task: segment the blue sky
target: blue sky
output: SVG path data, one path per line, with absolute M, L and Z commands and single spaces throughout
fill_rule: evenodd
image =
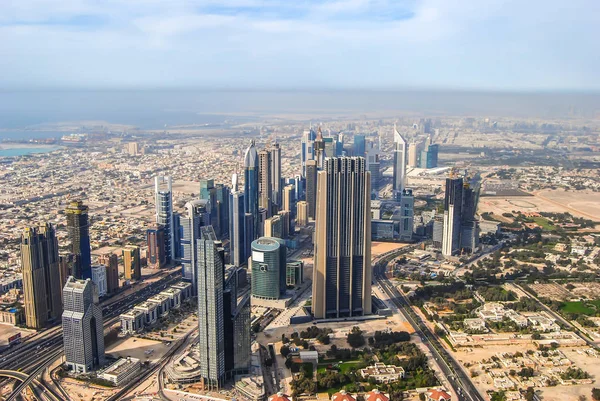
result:
M 319 88 L 384 89 L 431 88 L 513 90 L 600 90 L 600 0 L 588 0 L 229 0 L 0 0 L 0 88 L 266 88 L 270 89 Z

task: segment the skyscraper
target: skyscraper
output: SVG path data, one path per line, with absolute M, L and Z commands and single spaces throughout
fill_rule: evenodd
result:
M 221 387 L 225 378 L 225 335 L 223 294 L 224 290 L 224 265 L 222 243 L 218 242 L 212 226 L 201 227 L 200 237 L 197 241 L 197 271 L 199 342 L 200 368 L 204 388 L 211 389 L 216 389 Z
M 221 236 L 221 228 L 219 222 L 218 215 L 217 190 L 214 184 L 214 179 L 200 179 L 200 194 L 199 198 L 210 202 L 210 208 L 211 224 L 213 227 L 217 236 Z
M 149 228 L 146 233 L 148 250 L 147 255 L 147 262 L 149 267 L 155 268 L 159 269 L 165 267 L 166 263 L 165 250 L 165 232 L 164 227 L 157 225 L 156 226 Z
M 301 160 L 301 169 L 302 177 L 306 177 L 306 161 L 314 159 L 314 141 L 316 138 L 316 132 L 310 126 L 310 129 L 304 131 L 302 136 L 301 145 L 301 154 L 300 152 Z
M 412 241 L 414 221 L 414 197 L 411 189 L 404 189 L 399 199 L 400 204 L 394 211 L 391 219 L 398 222 L 398 239 L 402 241 Z
M 380 181 L 381 177 L 380 170 L 380 150 L 379 139 L 376 140 L 371 140 L 367 142 L 366 158 L 367 164 L 367 168 L 371 174 L 371 187 L 372 191 L 377 198 L 380 187 Z
M 287 253 L 284 241 L 279 238 L 267 237 L 262 237 L 252 242 L 252 246 L 251 269 L 252 273 L 251 277 L 252 281 L 251 292 L 252 296 L 257 298 L 274 300 L 285 294 L 286 288 L 286 263 Z
M 321 128 L 319 127 L 316 138 L 314 142 L 314 159 L 316 162 L 319 169 L 323 168 L 326 156 L 325 151 L 325 142 L 322 133 Z
M 106 266 L 107 288 L 107 293 L 112 293 L 116 292 L 119 288 L 118 256 L 114 254 L 102 254 L 98 259 L 98 263 Z
M 283 238 L 283 224 L 281 216 L 275 215 L 265 220 L 264 225 L 264 230 L 263 232 L 265 237 L 270 237 Z
M 27 326 L 36 329 L 42 329 L 49 321 L 59 318 L 62 312 L 60 280 L 58 246 L 54 229 L 51 225 L 47 224 L 38 229 L 32 228 L 26 228 L 21 238 L 21 254 L 25 316 Z
M 272 156 L 269 150 L 264 149 L 258 152 L 259 170 L 259 178 L 258 182 L 259 186 L 259 208 L 264 208 L 267 212 L 267 217 L 272 216 L 272 197 L 273 193 L 272 180 Z
M 181 233 L 181 237 L 180 241 L 182 250 L 181 252 L 182 274 L 184 278 L 192 283 L 192 287 L 194 292 L 196 291 L 197 278 L 196 280 L 197 260 L 196 242 L 200 237 L 200 229 L 201 227 L 210 225 L 210 202 L 206 200 L 196 200 L 185 203 L 185 207 L 186 213 L 180 217 Z
M 365 156 L 366 146 L 366 139 L 365 135 L 359 134 L 355 134 L 354 137 L 354 144 L 353 155 L 359 157 L 363 157 Z
M 317 180 L 318 166 L 316 160 L 309 160 L 306 164 L 306 201 L 308 205 L 308 219 L 315 219 L 316 213 L 317 191 Z
M 71 251 L 75 256 L 74 271 L 73 273 L 76 278 L 83 279 L 91 278 L 91 253 L 89 233 L 88 207 L 84 205 L 82 201 L 72 201 L 67 208 L 65 214 L 66 214 L 68 235 L 71 242 Z
M 64 311 L 62 315 L 63 339 L 66 365 L 72 370 L 79 373 L 88 373 L 103 365 L 105 361 L 104 336 L 102 310 L 98 304 L 98 295 L 95 287 L 90 279 L 78 280 L 73 277 L 69 277 L 63 291 Z
M 462 213 L 463 191 L 463 178 L 447 178 L 445 186 L 444 215 L 442 247 L 442 254 L 445 256 L 452 256 L 459 252 L 460 248 L 461 217 Z
M 258 155 L 255 146 L 254 140 L 252 140 L 251 144 L 246 151 L 244 159 L 244 186 L 245 212 L 250 213 L 253 217 L 253 233 L 257 233 L 259 230 L 258 214 L 259 204 L 259 172 Z M 254 240 L 248 238 L 247 241 Z
M 407 143 L 397 129 L 396 125 L 394 123 L 394 159 L 393 164 L 393 189 L 398 196 L 402 194 L 405 184 L 406 167 L 407 149 Z
M 232 191 L 230 195 L 229 208 L 230 206 L 230 213 L 229 222 L 230 226 L 229 230 L 230 234 L 230 263 L 237 267 L 247 264 L 247 259 L 245 241 L 245 231 L 244 226 L 245 222 L 244 203 L 244 193 Z
M 127 280 L 141 280 L 141 268 L 140 251 L 140 247 L 132 245 L 128 245 L 123 249 L 122 253 L 124 269 L 124 278 Z
M 169 264 L 174 260 L 176 255 L 175 232 L 175 222 L 173 210 L 172 191 L 172 180 L 170 176 L 155 176 L 155 196 L 156 218 L 156 223 L 164 228 L 164 238 L 165 244 L 164 248 L 165 256 L 165 263 Z M 160 187 L 162 183 L 163 188 Z
M 418 154 L 419 156 L 418 150 L 419 146 L 417 145 L 419 144 L 414 141 L 409 144 L 408 151 L 408 167 L 409 167 L 413 168 L 418 167 Z
M 92 265 L 92 281 L 96 286 L 98 292 L 98 296 L 101 297 L 105 296 L 107 293 L 107 283 L 106 266 L 100 264 L 98 265 Z
M 308 203 L 305 201 L 301 201 L 297 202 L 297 212 L 296 223 L 297 225 L 302 227 L 307 225 L 308 223 Z
M 294 215 L 295 215 L 295 211 L 296 207 L 295 206 L 296 202 L 295 189 L 294 185 L 286 185 L 283 189 L 283 199 L 281 207 L 283 211 L 287 211 Z
M 371 249 L 370 174 L 366 168 L 366 160 L 360 157 L 327 158 L 325 171 L 319 172 L 313 277 L 313 313 L 316 318 L 330 318 L 359 316 L 371 314 Z
M 281 162 L 281 149 L 279 143 L 275 143 L 271 150 L 271 157 L 272 165 L 271 169 L 272 187 L 272 195 L 271 199 L 273 204 L 276 205 L 278 210 L 281 208 L 282 202 L 282 187 L 283 183 L 282 179 Z
M 217 217 L 219 222 L 220 230 L 220 234 L 221 238 L 229 237 L 229 204 L 230 188 L 222 184 L 216 184 L 217 200 Z

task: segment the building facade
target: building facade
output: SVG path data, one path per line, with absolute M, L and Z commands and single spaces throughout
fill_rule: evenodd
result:
M 279 299 L 281 295 L 285 294 L 286 286 L 286 265 L 287 251 L 283 240 L 271 237 L 262 237 L 252 242 L 251 270 L 252 272 L 251 278 L 252 282 L 251 293 L 253 297 L 264 299 Z
M 164 227 L 158 225 L 148 229 L 146 233 L 148 250 L 147 253 L 147 260 L 148 266 L 157 269 L 164 268 L 166 265 L 165 238 L 165 232 Z
M 123 249 L 122 254 L 124 269 L 124 278 L 127 280 L 141 280 L 141 264 L 140 247 L 132 245 L 128 245 Z
M 306 164 L 306 201 L 308 205 L 308 219 L 315 219 L 316 213 L 317 189 L 317 180 L 318 168 L 316 160 L 309 160 Z
M 92 282 L 96 285 L 99 298 L 100 297 L 104 297 L 107 293 L 107 282 L 106 267 L 103 265 L 92 265 Z
M 155 176 L 155 196 L 156 218 L 156 224 L 162 226 L 164 230 L 164 245 L 165 263 L 169 264 L 175 259 L 176 249 L 175 219 L 173 210 L 172 191 L 172 180 L 170 176 Z
M 404 189 L 406 177 L 407 142 L 398 131 L 396 126 L 394 123 L 394 149 L 393 172 L 393 189 L 399 196 Z
M 71 201 L 65 212 L 67 221 L 67 229 L 69 238 L 71 242 L 71 251 L 75 256 L 75 260 L 72 273 L 76 278 L 81 279 L 91 278 L 91 251 L 89 233 L 89 224 L 88 207 L 81 201 Z

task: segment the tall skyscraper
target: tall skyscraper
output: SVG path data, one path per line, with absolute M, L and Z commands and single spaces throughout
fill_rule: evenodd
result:
M 63 339 L 66 365 L 72 370 L 79 373 L 88 373 L 103 365 L 105 361 L 104 336 L 102 310 L 98 304 L 98 293 L 91 279 L 81 280 L 69 277 L 63 291 L 64 311 L 62 315 Z
M 267 217 L 272 216 L 272 201 L 273 189 L 272 185 L 273 181 L 272 174 L 272 156 L 269 150 L 264 149 L 258 152 L 259 170 L 259 208 L 264 208 L 267 212 Z
M 393 189 L 397 195 L 401 195 L 405 186 L 406 167 L 407 149 L 407 143 L 397 129 L 396 125 L 394 123 L 394 144 L 393 179 Z
M 399 199 L 400 205 L 393 211 L 392 220 L 398 222 L 398 239 L 402 241 L 412 241 L 414 222 L 414 197 L 411 189 L 404 189 Z
M 38 228 L 26 228 L 21 238 L 21 256 L 23 279 L 23 288 L 26 326 L 40 330 L 50 321 L 59 318 L 62 312 L 58 247 L 55 230 L 49 223 Z
M 245 219 L 244 224 L 244 255 L 246 259 L 246 263 L 251 254 L 251 244 L 253 240 L 256 236 L 254 229 L 254 216 L 249 213 L 245 213 L 244 218 Z
M 196 277 L 197 263 L 197 251 L 196 243 L 200 236 L 200 227 L 211 225 L 210 218 L 210 202 L 206 200 L 196 200 L 185 203 L 185 207 L 186 213 L 179 218 L 180 222 L 182 235 L 180 241 L 182 250 L 181 253 L 182 272 L 184 279 L 191 282 L 193 290 L 195 293 L 197 281 Z
M 367 168 L 371 174 L 371 188 L 373 193 L 377 198 L 380 187 L 380 181 L 381 177 L 380 168 L 380 149 L 379 138 L 376 140 L 371 140 L 367 142 L 366 158 L 367 164 Z
M 283 224 L 281 216 L 275 215 L 265 220 L 264 225 L 264 230 L 263 232 L 265 237 L 270 237 L 283 238 Z
M 251 346 L 250 333 L 250 297 L 247 293 L 238 304 L 238 293 L 237 288 L 239 269 L 235 268 L 226 269 L 223 299 L 224 310 L 225 368 L 228 377 L 233 377 L 237 374 L 243 374 L 248 372 L 250 361 L 250 350 Z
M 301 154 L 300 152 L 301 160 L 301 169 L 302 177 L 306 177 L 306 161 L 314 159 L 314 142 L 316 138 L 316 132 L 310 126 L 310 129 L 304 131 L 302 136 L 301 145 Z
M 257 233 L 259 229 L 258 213 L 259 205 L 259 162 L 254 140 L 252 140 L 251 144 L 246 151 L 244 159 L 244 186 L 245 212 L 250 213 L 253 217 L 253 233 Z M 250 241 L 254 239 L 247 238 L 246 240 Z
M 222 184 L 216 184 L 217 198 L 217 217 L 219 221 L 220 231 L 220 238 L 224 238 L 229 237 L 229 206 L 230 188 Z
M 107 283 L 106 266 L 100 264 L 98 265 L 92 265 L 92 282 L 96 285 L 99 297 L 104 297 L 107 293 Z
M 245 231 L 244 226 L 245 222 L 244 203 L 244 193 L 232 191 L 230 195 L 229 208 L 230 206 L 229 219 L 230 226 L 229 230 L 230 234 L 230 263 L 237 267 L 243 266 L 247 263 L 247 259 L 245 241 Z
M 408 167 L 409 167 L 413 168 L 418 167 L 418 156 L 419 154 L 418 149 L 419 147 L 417 142 L 414 141 L 409 144 L 408 149 Z
M 200 368 L 204 388 L 215 389 L 222 387 L 225 377 L 225 334 L 223 294 L 224 290 L 224 265 L 222 243 L 218 241 L 212 227 L 206 226 L 201 228 L 200 237 L 197 242 L 197 271 L 199 342 Z
M 313 313 L 316 318 L 330 318 L 359 316 L 371 314 L 371 247 L 370 174 L 366 168 L 366 160 L 360 157 L 327 158 L 325 171 L 319 172 L 313 277 Z
M 72 201 L 67 208 L 65 214 L 66 214 L 68 235 L 71 242 L 71 251 L 75 256 L 74 271 L 73 273 L 76 278 L 83 279 L 91 278 L 91 253 L 89 233 L 88 207 L 84 205 L 82 201 Z
M 131 245 L 127 245 L 129 246 L 124 247 L 122 253 L 124 269 L 124 278 L 127 280 L 141 280 L 141 264 L 140 247 Z
M 160 269 L 166 266 L 165 245 L 165 232 L 164 227 L 157 225 L 148 229 L 146 233 L 148 250 L 147 255 L 147 262 L 149 267 Z
M 294 215 L 295 215 L 295 211 L 296 207 L 295 206 L 296 202 L 295 189 L 295 185 L 286 185 L 283 189 L 283 199 L 281 207 L 283 211 L 287 211 Z
M 219 216 L 217 198 L 217 190 L 214 184 L 214 179 L 200 179 L 200 194 L 199 198 L 210 202 L 210 208 L 211 224 L 213 227 L 217 236 L 220 237 L 221 235 L 221 229 L 219 221 Z
M 309 160 L 306 164 L 306 201 L 308 205 L 308 219 L 315 219 L 316 213 L 317 191 L 317 180 L 318 166 L 316 160 Z
M 282 188 L 283 182 L 282 178 L 281 161 L 281 149 L 279 143 L 275 143 L 271 150 L 271 157 L 272 165 L 271 169 L 272 189 L 272 195 L 271 199 L 273 204 L 276 205 L 278 210 L 281 208 L 282 202 Z
M 285 294 L 286 288 L 286 273 L 287 251 L 284 241 L 279 238 L 267 237 L 262 237 L 252 242 L 252 246 L 251 269 L 252 273 L 251 277 L 252 281 L 251 292 L 252 296 L 263 299 L 278 299 L 281 295 Z
M 172 193 L 172 180 L 170 176 L 155 176 L 155 196 L 156 218 L 156 223 L 164 228 L 164 237 L 165 245 L 164 249 L 165 255 L 165 263 L 169 264 L 176 258 L 176 246 L 175 242 L 176 238 L 175 229 L 175 220 L 173 208 Z
M 444 215 L 442 249 L 443 256 L 452 256 L 459 252 L 460 248 L 461 217 L 462 213 L 463 191 L 463 178 L 447 178 L 445 186 Z
M 114 254 L 103 254 L 98 259 L 98 263 L 106 266 L 107 288 L 107 292 L 112 294 L 119 290 L 119 285 L 118 257 Z
M 296 224 L 299 226 L 303 227 L 307 225 L 308 225 L 308 203 L 305 201 L 299 201 L 298 203 L 297 201 Z
M 353 155 L 359 157 L 363 157 L 365 156 L 366 146 L 366 139 L 365 135 L 359 134 L 355 134 L 354 137 L 354 144 Z
M 324 167 L 324 162 L 326 157 L 325 150 L 325 142 L 322 133 L 321 128 L 319 127 L 316 138 L 314 142 L 314 155 L 315 153 L 314 159 L 316 162 L 318 168 L 321 169 Z
M 463 203 L 461 219 L 461 233 L 460 248 L 463 253 L 471 253 L 479 246 L 479 225 L 475 218 L 477 197 L 477 191 L 471 187 L 468 182 L 463 182 Z

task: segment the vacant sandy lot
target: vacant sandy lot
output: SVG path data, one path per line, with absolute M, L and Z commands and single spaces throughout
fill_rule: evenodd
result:
M 540 198 L 551 202 L 561 204 L 568 208 L 570 212 L 574 215 L 578 213 L 583 217 L 595 220 L 600 222 L 600 194 L 596 192 L 586 191 L 574 191 L 552 190 L 546 190 L 536 193 L 536 198 Z
M 410 245 L 411 244 L 399 243 L 376 242 L 372 242 L 371 252 L 373 257 L 393 250 L 402 248 Z
M 106 353 L 114 357 L 132 357 L 140 359 L 142 362 L 146 361 L 155 362 L 161 359 L 168 349 L 169 346 L 159 341 L 156 341 L 131 337 L 121 338 L 116 342 L 106 349 Z M 147 351 L 152 353 L 146 354 Z
M 35 333 L 35 330 L 24 329 L 7 324 L 0 324 L 0 345 L 8 345 L 8 338 L 18 333 L 21 333 L 22 340 L 23 339 Z

